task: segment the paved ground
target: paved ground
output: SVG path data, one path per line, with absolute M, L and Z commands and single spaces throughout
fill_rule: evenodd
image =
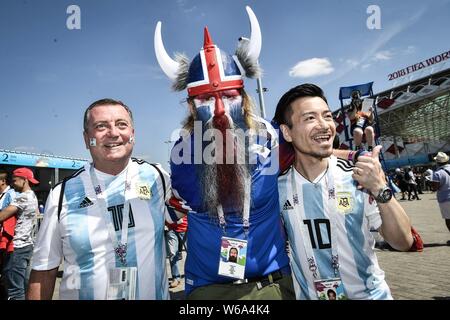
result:
M 393 251 L 386 249 L 376 249 L 380 265 L 386 274 L 386 278 L 395 299 L 441 299 L 450 300 L 450 235 L 441 216 L 436 200 L 435 194 L 426 193 L 421 196 L 421 201 L 399 201 L 411 218 L 413 226 L 417 229 L 425 243 L 425 248 L 423 252 L 416 252 L 406 253 Z M 172 299 L 184 299 L 184 276 L 182 282 L 176 289 L 170 289 Z M 183 258 L 181 267 L 183 271 L 184 262 Z M 58 296 L 56 289 L 54 299 Z M 167 265 L 170 275 L 170 269 L 168 263 Z
M 386 274 L 386 279 L 391 289 L 395 299 L 441 299 L 450 300 L 450 233 L 446 227 L 444 221 L 441 217 L 435 194 L 426 193 L 421 196 L 421 201 L 401 201 L 401 203 L 410 217 L 413 225 L 420 234 L 424 242 L 424 252 L 404 253 L 385 250 L 376 250 L 380 265 Z

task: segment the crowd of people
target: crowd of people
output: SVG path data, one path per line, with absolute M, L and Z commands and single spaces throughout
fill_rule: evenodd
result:
M 406 200 L 406 195 L 408 196 L 408 200 L 411 201 L 415 199 L 420 201 L 419 194 L 423 194 L 423 190 L 425 190 L 425 176 L 420 172 L 420 168 L 411 168 L 411 166 L 406 166 L 404 169 L 398 168 L 395 169 L 395 174 L 393 174 L 393 181 L 400 191 L 402 195 L 401 200 Z
M 280 98 L 272 122 L 254 114 L 254 103 L 244 90 L 244 77 L 259 77 L 258 57 L 261 46 L 260 37 L 254 36 L 232 56 L 219 49 L 205 27 L 204 44 L 199 54 L 190 61 L 182 55 L 173 61 L 164 49 L 159 22 L 155 34 L 155 51 L 162 69 L 173 81 L 173 88 L 180 91 L 187 88 L 189 113 L 179 137 L 172 150 L 170 176 L 160 165 L 148 163 L 132 156 L 137 134 L 131 108 L 121 101 L 110 99 L 96 100 L 85 110 L 83 140 L 93 160 L 51 189 L 46 203 L 44 216 L 35 244 L 30 236 L 33 222 L 39 211 L 38 204 L 30 185 L 37 183 L 30 169 L 17 168 L 12 175 L 15 194 L 2 185 L 5 202 L 0 212 L 4 232 L 11 237 L 6 222 L 12 218 L 17 219 L 12 252 L 6 253 L 5 270 L 9 299 L 35 299 L 52 299 L 59 266 L 64 262 L 59 294 L 60 299 L 142 299 L 163 300 L 169 298 L 169 288 L 179 287 L 181 274 L 178 263 L 183 249 L 186 253 L 184 290 L 187 299 L 287 299 L 392 299 L 391 292 L 376 258 L 371 230 L 377 230 L 392 247 L 400 251 L 417 250 L 417 240 L 407 214 L 396 199 L 379 161 L 380 146 L 374 146 L 372 152 L 333 149 L 336 128 L 324 91 L 314 84 L 304 84 L 291 88 Z M 434 188 L 448 188 L 447 166 L 443 165 L 430 178 Z M 408 170 L 407 188 L 419 201 L 414 174 Z M 447 220 L 450 200 L 445 192 L 438 200 Z M 214 138 L 199 145 L 194 137 L 196 131 Z M 260 30 L 253 12 L 248 8 L 252 30 Z M 166 258 L 170 261 L 172 283 L 168 282 Z M 31 272 L 27 286 L 27 270 L 32 256 Z

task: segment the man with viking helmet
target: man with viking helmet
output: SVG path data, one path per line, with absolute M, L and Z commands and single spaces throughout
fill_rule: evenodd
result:
M 282 225 L 278 203 L 277 177 L 278 173 L 278 136 L 271 124 L 253 113 L 254 103 L 244 90 L 243 76 L 254 78 L 260 75 L 257 61 L 261 48 L 261 34 L 258 22 L 252 10 L 246 7 L 251 25 L 251 37 L 249 43 L 241 43 L 235 55 L 231 56 L 216 46 L 206 27 L 204 31 L 204 44 L 199 54 L 190 62 L 185 56 L 177 55 L 175 61 L 167 54 L 162 42 L 160 21 L 155 30 L 155 50 L 158 61 L 163 71 L 173 82 L 172 89 L 179 91 L 187 89 L 190 115 L 185 121 L 181 136 L 172 149 L 171 162 L 173 196 L 169 204 L 170 209 L 187 212 L 189 231 L 187 235 L 189 246 L 185 268 L 186 284 L 185 291 L 188 299 L 293 299 L 294 295 L 288 257 L 285 248 L 286 240 Z M 245 266 L 229 265 L 221 256 L 233 246 L 238 246 L 241 257 L 246 261 Z

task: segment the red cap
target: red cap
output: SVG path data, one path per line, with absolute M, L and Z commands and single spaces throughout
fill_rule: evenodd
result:
M 27 168 L 19 168 L 13 171 L 13 176 L 21 177 L 26 179 L 30 182 L 34 184 L 38 184 L 40 182 L 34 178 L 34 176 L 33 171 Z

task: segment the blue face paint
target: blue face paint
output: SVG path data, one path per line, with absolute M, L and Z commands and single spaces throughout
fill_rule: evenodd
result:
M 231 118 L 233 123 L 236 127 L 245 128 L 245 124 L 242 106 L 242 96 L 239 95 L 230 97 L 224 96 L 221 97 L 225 111 L 225 114 Z M 215 105 L 215 97 L 211 97 L 206 100 L 204 99 L 198 99 L 194 98 L 194 104 L 196 108 L 197 118 L 204 123 L 208 122 L 212 119 L 214 115 Z
M 242 103 L 242 99 L 239 99 L 239 101 L 234 102 L 230 104 L 228 112 L 236 128 L 247 129 L 246 127 Z
M 201 122 L 205 123 L 211 119 L 213 118 L 214 113 L 213 109 L 212 112 L 209 105 L 202 105 L 198 107 L 196 107 L 198 120 L 203 121 Z

